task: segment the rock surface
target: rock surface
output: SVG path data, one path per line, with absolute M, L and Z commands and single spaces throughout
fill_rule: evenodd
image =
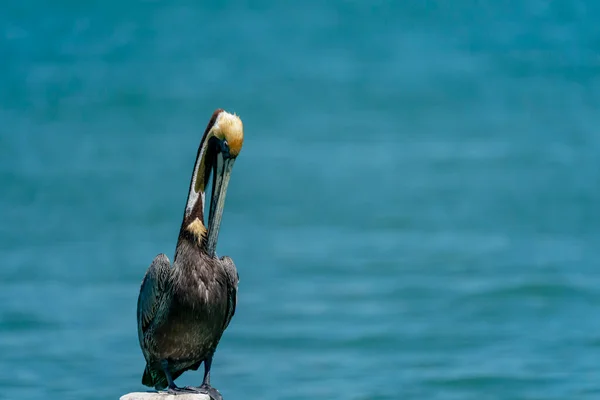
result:
M 209 396 L 205 394 L 183 393 L 175 395 L 169 394 L 165 392 L 133 392 L 120 397 L 120 400 L 210 400 Z

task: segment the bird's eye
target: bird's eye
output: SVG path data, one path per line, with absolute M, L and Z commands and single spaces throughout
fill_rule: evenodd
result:
M 221 141 L 221 152 L 225 155 L 229 155 L 229 145 L 227 141 L 228 140 L 225 140 Z

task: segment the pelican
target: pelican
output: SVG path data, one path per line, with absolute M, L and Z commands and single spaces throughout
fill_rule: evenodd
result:
M 166 254 L 160 254 L 155 257 L 143 278 L 137 304 L 137 316 L 139 343 L 146 361 L 142 379 L 144 385 L 174 394 L 188 392 L 208 394 L 213 400 L 222 400 L 221 394 L 210 385 L 210 372 L 214 353 L 223 333 L 233 317 L 237 303 L 238 273 L 231 257 L 216 257 L 216 247 L 228 184 L 233 165 L 243 145 L 243 124 L 238 116 L 219 109 L 212 114 L 199 146 L 172 266 Z M 177 387 L 174 382 L 186 370 L 196 370 L 204 362 L 204 375 L 202 384 L 198 387 Z M 207 228 L 204 223 L 204 208 L 205 192 L 211 173 L 213 177 L 211 200 Z

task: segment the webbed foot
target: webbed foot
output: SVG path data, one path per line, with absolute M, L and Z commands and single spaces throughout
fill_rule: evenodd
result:
M 223 398 L 219 391 L 215 388 L 206 384 L 204 384 L 198 387 L 193 387 L 187 386 L 182 389 L 189 390 L 195 393 L 206 394 L 210 396 L 211 400 L 223 400 Z
M 175 395 L 187 393 L 197 393 L 196 391 L 191 388 L 187 387 L 183 387 L 183 388 L 175 386 L 171 386 L 173 387 L 169 387 L 164 391 L 167 393 L 171 395 Z

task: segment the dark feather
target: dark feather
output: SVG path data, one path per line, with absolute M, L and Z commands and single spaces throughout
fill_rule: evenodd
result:
M 140 344 L 147 362 L 142 379 L 143 385 L 164 389 L 167 385 L 167 380 L 161 365 L 161 360 L 167 360 L 169 371 L 174 380 L 187 370 L 196 370 L 205 359 L 213 354 L 224 331 L 234 315 L 237 295 L 238 275 L 233 261 L 228 256 L 221 259 L 211 258 L 200 250 L 199 246 L 184 237 L 180 241 L 172 269 L 165 254 L 158 255 L 151 264 L 141 285 L 138 303 L 138 329 Z

